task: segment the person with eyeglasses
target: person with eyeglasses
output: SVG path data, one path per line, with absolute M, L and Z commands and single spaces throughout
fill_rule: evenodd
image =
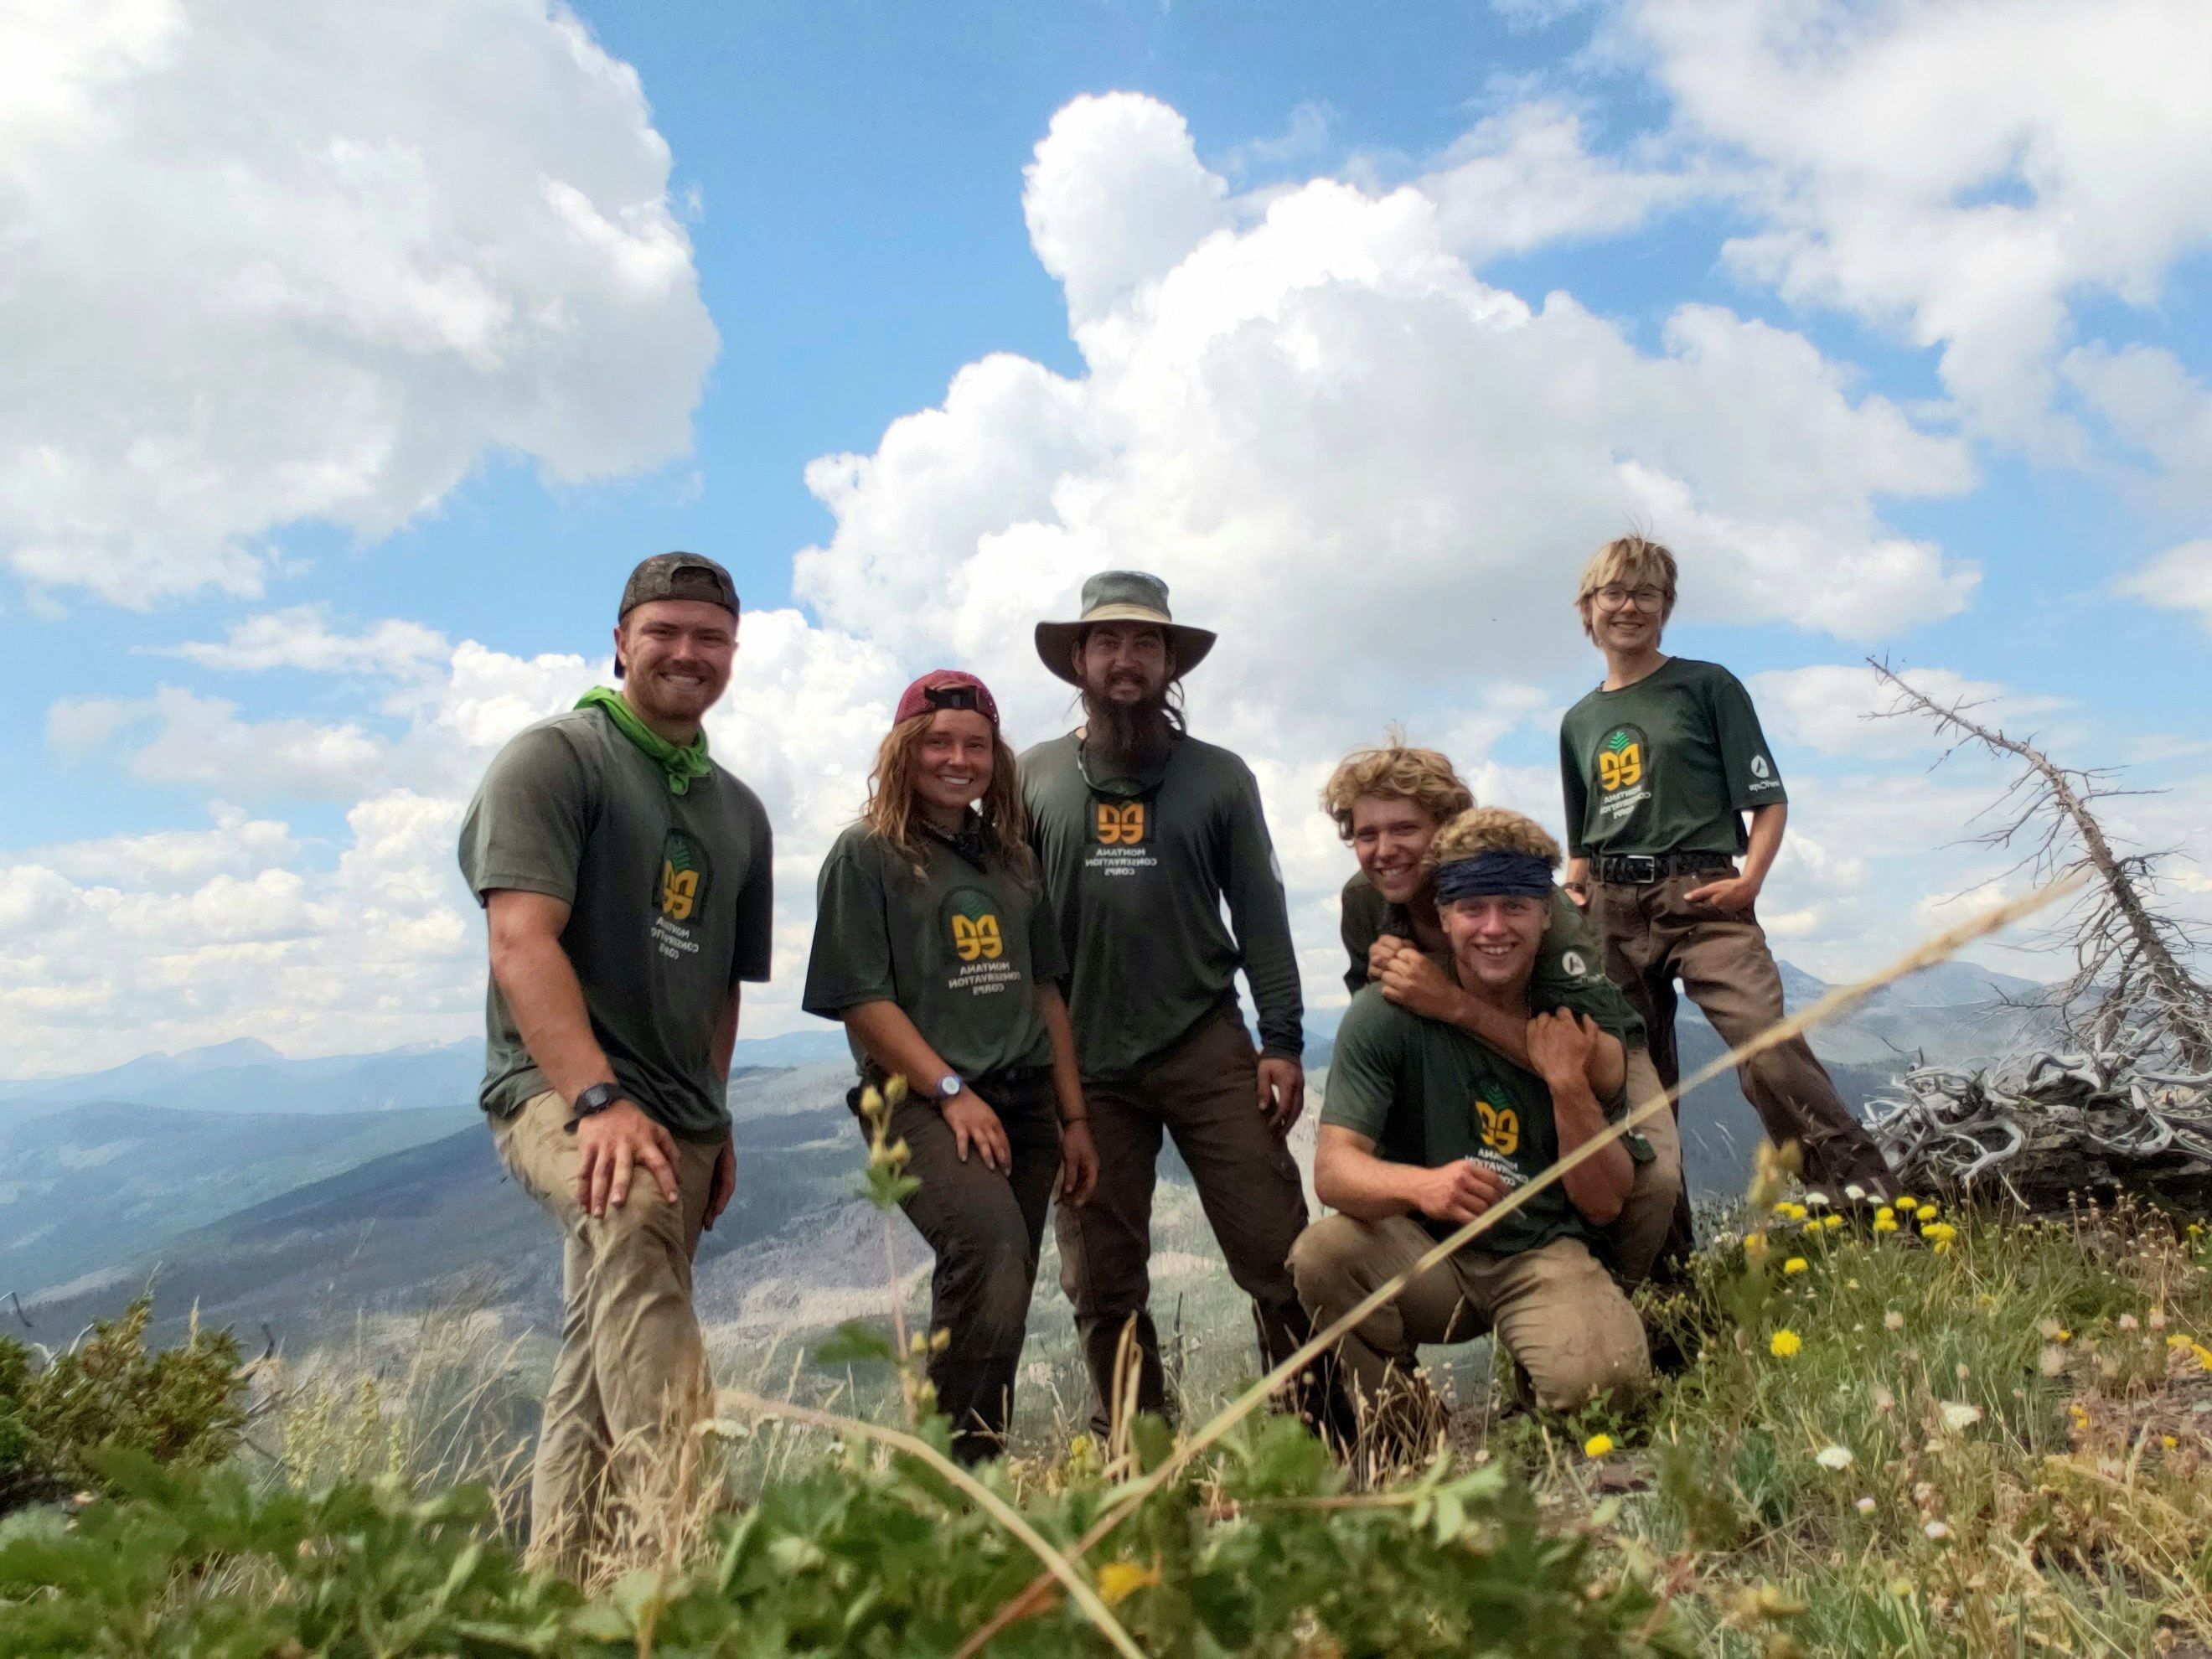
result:
M 1235 1282 L 1253 1301 L 1263 1362 L 1271 1368 L 1302 1344 L 1310 1330 L 1286 1261 L 1308 1218 L 1303 1182 L 1285 1139 L 1304 1109 L 1302 993 L 1285 890 L 1253 773 L 1237 754 L 1189 736 L 1182 714 L 1181 680 L 1212 651 L 1216 635 L 1173 621 L 1165 583 L 1146 573 L 1113 570 L 1085 581 L 1078 619 L 1039 623 L 1036 645 L 1047 670 L 1079 690 L 1085 725 L 1024 754 L 1020 770 L 1044 878 L 1068 956 L 1078 1056 L 1103 1173 L 1092 1203 L 1058 1212 L 1062 1277 L 1095 1387 L 1093 1424 L 1103 1431 L 1121 1413 L 1125 1342 L 1139 1411 L 1167 1415 L 1169 1405 L 1150 1303 L 1151 1211 L 1164 1136 L 1174 1138 Z M 1310 1420 L 1324 1421 L 1331 1397 L 1320 1372 L 1307 1373 L 1294 1401 Z M 1240 1009 L 1234 980 L 1241 969 L 1250 986 L 1261 1034 L 1256 1050 Z
M 1680 1073 L 1674 1024 L 1676 981 L 1732 1048 L 1784 1018 L 1783 986 L 1754 905 L 1784 840 L 1787 795 L 1747 690 L 1725 667 L 1662 653 L 1661 636 L 1675 604 L 1678 565 L 1668 549 L 1636 534 L 1602 545 L 1585 567 L 1575 599 L 1585 633 L 1606 659 L 1606 679 L 1567 711 L 1561 726 L 1560 759 L 1571 856 L 1565 888 L 1589 910 L 1605 948 L 1607 972 L 1638 1007 L 1662 1081 L 1672 1087 Z M 1802 1036 L 1757 1054 L 1738 1069 L 1742 1088 L 1775 1145 L 1798 1144 L 1807 1184 L 1834 1202 L 1886 1195 L 1892 1178 L 1883 1157 Z M 1667 1255 L 1679 1260 L 1692 1246 L 1687 1190 L 1678 1202 Z
M 857 1109 L 861 1089 L 904 1077 L 908 1091 L 890 1114 L 890 1133 L 910 1151 L 907 1173 L 920 1182 L 902 1206 L 934 1253 L 929 1377 L 952 1428 L 955 1455 L 971 1464 L 1002 1452 L 1050 1200 L 1077 1207 L 1087 1201 L 1098 1177 L 1067 1008 L 1059 986 L 1066 970 L 1057 926 L 1044 897 L 1028 839 L 1014 757 L 1000 732 L 998 705 L 981 680 L 962 672 L 933 671 L 903 692 L 871 775 L 865 812 L 834 842 L 818 876 L 816 926 L 802 1006 L 844 1024 L 861 1075 L 848 1100 Z

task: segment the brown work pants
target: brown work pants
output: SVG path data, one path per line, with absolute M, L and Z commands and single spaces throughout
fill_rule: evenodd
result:
M 1567 1237 L 1534 1249 L 1505 1255 L 1464 1248 L 1414 1279 L 1346 1334 L 1337 1348 L 1341 1374 L 1370 1428 L 1417 1449 L 1443 1423 L 1435 1397 L 1416 1371 L 1416 1345 L 1465 1342 L 1492 1330 L 1528 1376 L 1538 1404 L 1563 1412 L 1640 1382 L 1650 1372 L 1649 1353 L 1640 1318 L 1611 1276 L 1580 1240 Z M 1333 1213 L 1305 1230 L 1290 1258 L 1299 1296 L 1316 1328 L 1326 1328 L 1391 1278 L 1409 1268 L 1437 1242 L 1425 1225 L 1406 1214 L 1371 1222 Z
M 1684 1181 L 1679 1129 L 1673 1111 L 1661 1111 L 1643 1121 L 1636 1130 L 1652 1148 L 1652 1159 L 1634 1164 L 1634 1183 L 1618 1218 L 1603 1231 L 1615 1273 L 1624 1285 L 1632 1287 L 1648 1278 L 1673 1231 L 1677 1206 L 1682 1200 Z M 1641 1045 L 1627 1049 L 1626 1091 L 1628 1109 L 1633 1110 L 1664 1091 L 1649 1050 Z
M 910 1148 L 907 1173 L 921 1182 L 902 1207 L 935 1254 L 929 1329 L 946 1333 L 946 1345 L 929 1356 L 927 1370 L 940 1411 L 953 1422 L 953 1452 L 965 1463 L 977 1462 L 1002 1452 L 1050 1199 L 1061 1159 L 1056 1102 L 1048 1073 L 1013 1083 L 988 1077 L 971 1080 L 971 1088 L 997 1113 L 1008 1138 L 1012 1165 L 1007 1172 L 993 1171 L 973 1145 L 963 1163 L 955 1137 L 934 1099 L 910 1093 L 891 1115 L 890 1135 Z
M 692 1302 L 692 1263 L 709 1200 L 720 1144 L 677 1140 L 679 1202 L 668 1205 L 648 1170 L 636 1170 L 624 1203 L 593 1220 L 579 1206 L 575 1189 L 580 1156 L 562 1097 L 550 1091 L 529 1100 L 514 1117 L 492 1121 L 497 1152 L 515 1180 L 559 1223 L 564 1237 L 562 1336 L 548 1391 L 532 1474 L 531 1558 L 533 1564 L 580 1579 L 606 1548 L 642 1545 L 689 1498 L 695 1469 L 690 1429 L 706 1408 L 708 1363 Z
M 1686 893 L 1730 873 L 1717 870 L 1671 876 L 1652 884 L 1593 883 L 1590 913 L 1605 947 L 1607 973 L 1629 998 L 1646 1024 L 1652 1060 L 1663 1085 L 1672 1088 L 1680 1079 L 1674 1027 L 1676 980 L 1731 1048 L 1779 1023 L 1786 1016 L 1781 978 L 1753 911 L 1724 912 L 1708 902 L 1689 902 Z M 1805 1179 L 1840 1201 L 1844 1185 L 1856 1183 L 1870 1194 L 1888 1193 L 1892 1177 L 1882 1155 L 1801 1036 L 1751 1057 L 1737 1068 L 1741 1087 L 1775 1146 L 1799 1143 Z M 1668 1252 L 1687 1251 L 1692 1237 L 1686 1183 Z
M 1109 1083 L 1085 1080 L 1085 1097 L 1102 1174 L 1089 1203 L 1056 1211 L 1062 1285 L 1070 1300 L 1094 1385 L 1093 1425 L 1103 1434 L 1108 1423 L 1123 1332 L 1134 1326 L 1138 1410 L 1166 1414 L 1168 1408 L 1156 1329 L 1149 1311 L 1152 1207 L 1163 1133 L 1170 1135 L 1188 1167 L 1233 1280 L 1253 1301 L 1262 1363 L 1270 1369 L 1301 1344 L 1310 1329 L 1288 1267 L 1288 1256 L 1308 1219 L 1298 1170 L 1282 1137 L 1271 1131 L 1258 1109 L 1256 1052 L 1234 1004 L 1225 1004 L 1135 1077 Z

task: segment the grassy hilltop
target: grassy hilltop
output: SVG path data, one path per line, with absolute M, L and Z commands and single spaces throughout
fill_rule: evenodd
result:
M 1693 1286 L 1648 1309 L 1697 1358 L 1632 1415 L 1563 1421 L 1503 1412 L 1483 1344 L 1435 1355 L 1462 1408 L 1440 1461 L 1352 1488 L 1291 1424 L 1254 1419 L 1165 1485 L 1085 1557 L 1085 1595 L 1139 1652 L 1160 1654 L 2202 1654 L 2212 1650 L 2212 1255 L 2200 1230 L 2129 1212 L 2045 1224 L 1929 1210 L 1863 1236 L 1785 1206 L 1700 1255 Z M 0 1530 L 0 1650 L 12 1654 L 952 1653 L 1038 1572 L 1036 1556 L 926 1457 L 730 1409 L 708 1441 L 720 1496 L 658 1554 L 613 1562 L 595 1600 L 523 1574 L 511 1547 L 536 1378 L 495 1317 L 453 1312 L 378 1328 L 298 1364 L 264 1364 L 236 1400 L 249 1420 L 206 1425 L 222 1455 L 179 1435 L 235 1354 L 211 1334 L 151 1361 L 116 1333 L 98 1370 L 61 1388 L 0 1365 L 0 1456 L 45 1456 L 99 1496 L 21 1509 Z M 1034 1346 L 1015 1457 L 988 1480 L 1048 1540 L 1067 1543 L 1171 1448 L 1164 1429 L 1103 1449 L 1076 1431 L 1072 1346 L 1048 1324 Z M 767 1347 L 717 1356 L 725 1383 L 897 1426 L 897 1390 L 884 1368 Z M 1194 1268 L 1182 1301 L 1184 1422 L 1195 1428 L 1235 1384 L 1249 1328 L 1216 1274 Z M 1114 1652 L 1091 1612 L 1055 1588 L 1005 1626 L 991 1653 Z M 167 1468 L 97 1439 L 169 1454 Z

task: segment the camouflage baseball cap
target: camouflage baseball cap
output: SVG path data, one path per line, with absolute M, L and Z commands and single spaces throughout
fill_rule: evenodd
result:
M 690 552 L 674 551 L 648 557 L 639 563 L 630 574 L 623 590 L 618 619 L 642 603 L 668 599 L 696 600 L 721 605 L 737 617 L 740 611 L 738 597 L 729 573 L 714 561 Z

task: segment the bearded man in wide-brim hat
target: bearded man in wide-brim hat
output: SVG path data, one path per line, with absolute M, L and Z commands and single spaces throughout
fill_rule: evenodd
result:
M 1304 1109 L 1302 995 L 1285 893 L 1253 773 L 1236 754 L 1189 736 L 1182 712 L 1181 682 L 1213 648 L 1215 635 L 1172 620 L 1165 583 L 1146 573 L 1112 571 L 1086 581 L 1077 620 L 1038 623 L 1036 644 L 1047 669 L 1080 690 L 1085 724 L 1025 753 L 1019 765 L 1035 847 L 1072 968 L 1068 999 L 1102 1176 L 1091 1203 L 1057 1212 L 1063 1278 L 1097 1392 L 1094 1420 L 1103 1430 L 1127 1397 L 1115 1385 L 1126 1345 L 1139 1410 L 1169 1413 L 1149 1299 L 1150 1221 L 1158 1153 L 1170 1136 L 1188 1166 L 1234 1280 L 1253 1300 L 1263 1362 L 1270 1368 L 1303 1342 L 1310 1329 L 1286 1260 L 1308 1218 L 1299 1174 L 1285 1139 Z M 1244 1025 L 1234 981 L 1243 971 L 1259 1017 L 1258 1047 Z M 1325 1403 L 1317 1382 L 1300 1395 L 1309 1410 Z

